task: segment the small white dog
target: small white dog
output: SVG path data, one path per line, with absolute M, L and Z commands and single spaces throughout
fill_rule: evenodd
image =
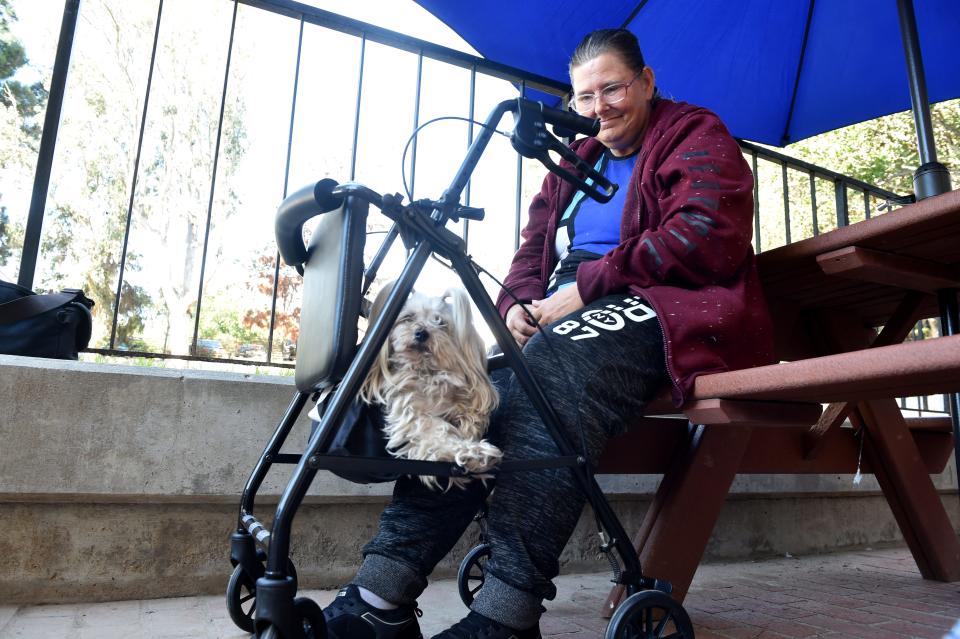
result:
M 461 290 L 450 289 L 440 299 L 415 292 L 408 299 L 361 389 L 361 398 L 368 403 L 380 403 L 383 407 L 388 450 L 396 457 L 420 460 L 455 462 L 473 473 L 481 473 L 495 466 L 501 459 L 502 451 L 483 439 L 488 427 L 490 415 L 497 405 L 498 396 L 487 375 L 484 345 L 473 324 L 467 294 Z M 387 285 L 378 295 L 371 314 L 371 322 L 379 313 L 392 286 Z M 420 476 L 424 484 L 437 489 L 442 488 L 436 477 Z M 450 477 L 450 485 L 462 487 L 470 480 Z

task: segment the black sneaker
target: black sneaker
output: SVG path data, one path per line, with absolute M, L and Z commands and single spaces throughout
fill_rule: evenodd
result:
M 423 639 L 417 617 L 423 613 L 415 606 L 404 606 L 390 610 L 381 610 L 365 602 L 362 598 L 357 587 L 351 584 L 340 590 L 334 600 L 323 611 L 328 639 Z
M 542 639 L 538 625 L 525 630 L 516 630 L 505 626 L 474 611 L 470 611 L 467 616 L 450 628 L 433 637 L 433 639 Z

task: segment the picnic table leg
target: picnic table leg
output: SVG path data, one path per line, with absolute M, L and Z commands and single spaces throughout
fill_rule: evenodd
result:
M 720 427 L 696 426 L 689 445 L 679 452 L 664 476 L 633 543 L 639 554 L 644 575 L 668 581 L 673 585 L 673 599 L 683 602 L 750 439 L 751 428 L 745 427 Z M 602 616 L 609 617 L 623 598 L 625 591 L 622 586 L 614 586 L 604 604 Z
M 857 405 L 856 420 L 862 422 L 868 437 L 865 452 L 869 454 L 872 468 L 923 578 L 947 582 L 960 581 L 960 542 L 913 440 L 896 399 L 863 402 Z

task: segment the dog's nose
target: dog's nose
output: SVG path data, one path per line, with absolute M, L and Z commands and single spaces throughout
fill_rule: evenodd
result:
M 429 332 L 421 328 L 422 329 L 417 329 L 414 335 L 415 340 L 419 343 L 422 343 L 428 340 Z

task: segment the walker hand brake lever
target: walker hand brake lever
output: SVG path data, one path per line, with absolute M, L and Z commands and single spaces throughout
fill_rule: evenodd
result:
M 612 183 L 601 173 L 581 158 L 571 149 L 554 138 L 551 140 L 550 149 L 556 152 L 587 178 L 591 179 L 593 183 L 587 183 L 585 179 L 580 178 L 554 163 L 548 153 L 544 152 L 542 157 L 536 158 L 552 172 L 574 185 L 588 196 L 602 204 L 610 201 L 618 189 L 618 185 Z
M 595 135 L 599 126 L 597 121 L 547 107 L 541 104 L 521 98 L 517 100 L 514 131 L 511 136 L 511 143 L 517 152 L 526 157 L 536 159 L 558 176 L 574 185 L 594 200 L 603 203 L 608 202 L 619 188 L 546 130 L 546 123 L 560 124 L 579 132 L 587 132 Z M 582 178 L 561 167 L 554 162 L 548 153 L 552 150 L 556 152 L 584 177 Z M 592 184 L 586 182 L 586 178 L 592 179 Z

